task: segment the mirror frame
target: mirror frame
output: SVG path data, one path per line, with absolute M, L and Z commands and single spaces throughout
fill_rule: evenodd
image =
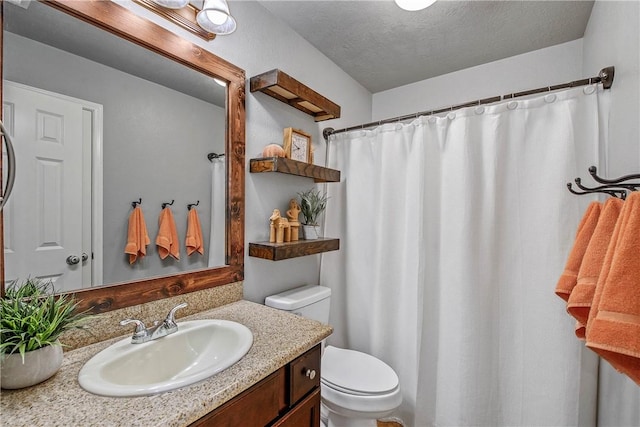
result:
M 111 1 L 97 0 L 86 1 L 62 0 L 45 0 L 44 3 L 76 18 L 107 31 L 209 76 L 219 78 L 227 83 L 226 104 L 225 158 L 226 164 L 226 265 L 221 267 L 91 288 L 71 292 L 79 301 L 78 310 L 88 310 L 93 313 L 100 313 L 223 285 L 244 280 L 244 232 L 245 184 L 245 71 L 221 58 L 160 26 Z M 0 255 L 0 284 L 3 297 L 5 284 L 4 251 Z M 4 248 L 4 218 L 0 211 L 0 247 Z M 0 35 L 0 80 L 2 76 L 2 31 Z M 0 25 L 4 28 L 3 3 L 0 10 Z M 0 156 L 0 182 L 2 175 L 2 160 Z M 2 86 L 0 82 L 0 98 L 2 98 Z

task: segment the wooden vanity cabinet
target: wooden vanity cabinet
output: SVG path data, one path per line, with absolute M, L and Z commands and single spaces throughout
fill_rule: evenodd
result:
M 263 427 L 267 426 L 282 427 L 320 427 L 320 369 L 321 347 L 318 345 L 281 368 L 242 393 L 192 424 L 191 427 Z

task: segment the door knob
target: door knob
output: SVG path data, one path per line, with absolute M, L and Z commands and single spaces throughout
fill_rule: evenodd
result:
M 69 255 L 66 259 L 66 263 L 69 265 L 75 265 L 79 263 L 81 258 L 76 255 Z
M 84 262 L 88 260 L 88 255 L 85 253 L 83 253 L 82 256 L 82 261 Z
M 316 377 L 316 371 L 313 369 L 306 369 L 305 374 L 305 376 L 312 380 Z

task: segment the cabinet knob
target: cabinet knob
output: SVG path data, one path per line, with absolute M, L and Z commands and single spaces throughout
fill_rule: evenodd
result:
M 313 369 L 306 369 L 305 374 L 305 376 L 312 380 L 316 377 L 316 371 Z

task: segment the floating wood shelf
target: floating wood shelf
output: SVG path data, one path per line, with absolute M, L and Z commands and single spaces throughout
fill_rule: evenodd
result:
M 340 182 L 340 170 L 331 169 L 316 165 L 302 162 L 281 157 L 269 157 L 267 158 L 258 158 L 250 160 L 250 173 L 256 173 L 275 172 L 305 177 L 312 178 L 317 182 Z
M 260 91 L 314 117 L 316 122 L 340 117 L 341 107 L 280 70 L 275 69 L 250 78 L 250 92 Z
M 322 253 L 339 249 L 339 239 L 327 238 L 320 238 L 316 240 L 300 240 L 295 242 L 283 243 L 273 243 L 267 242 L 249 243 L 249 256 L 275 261 Z

